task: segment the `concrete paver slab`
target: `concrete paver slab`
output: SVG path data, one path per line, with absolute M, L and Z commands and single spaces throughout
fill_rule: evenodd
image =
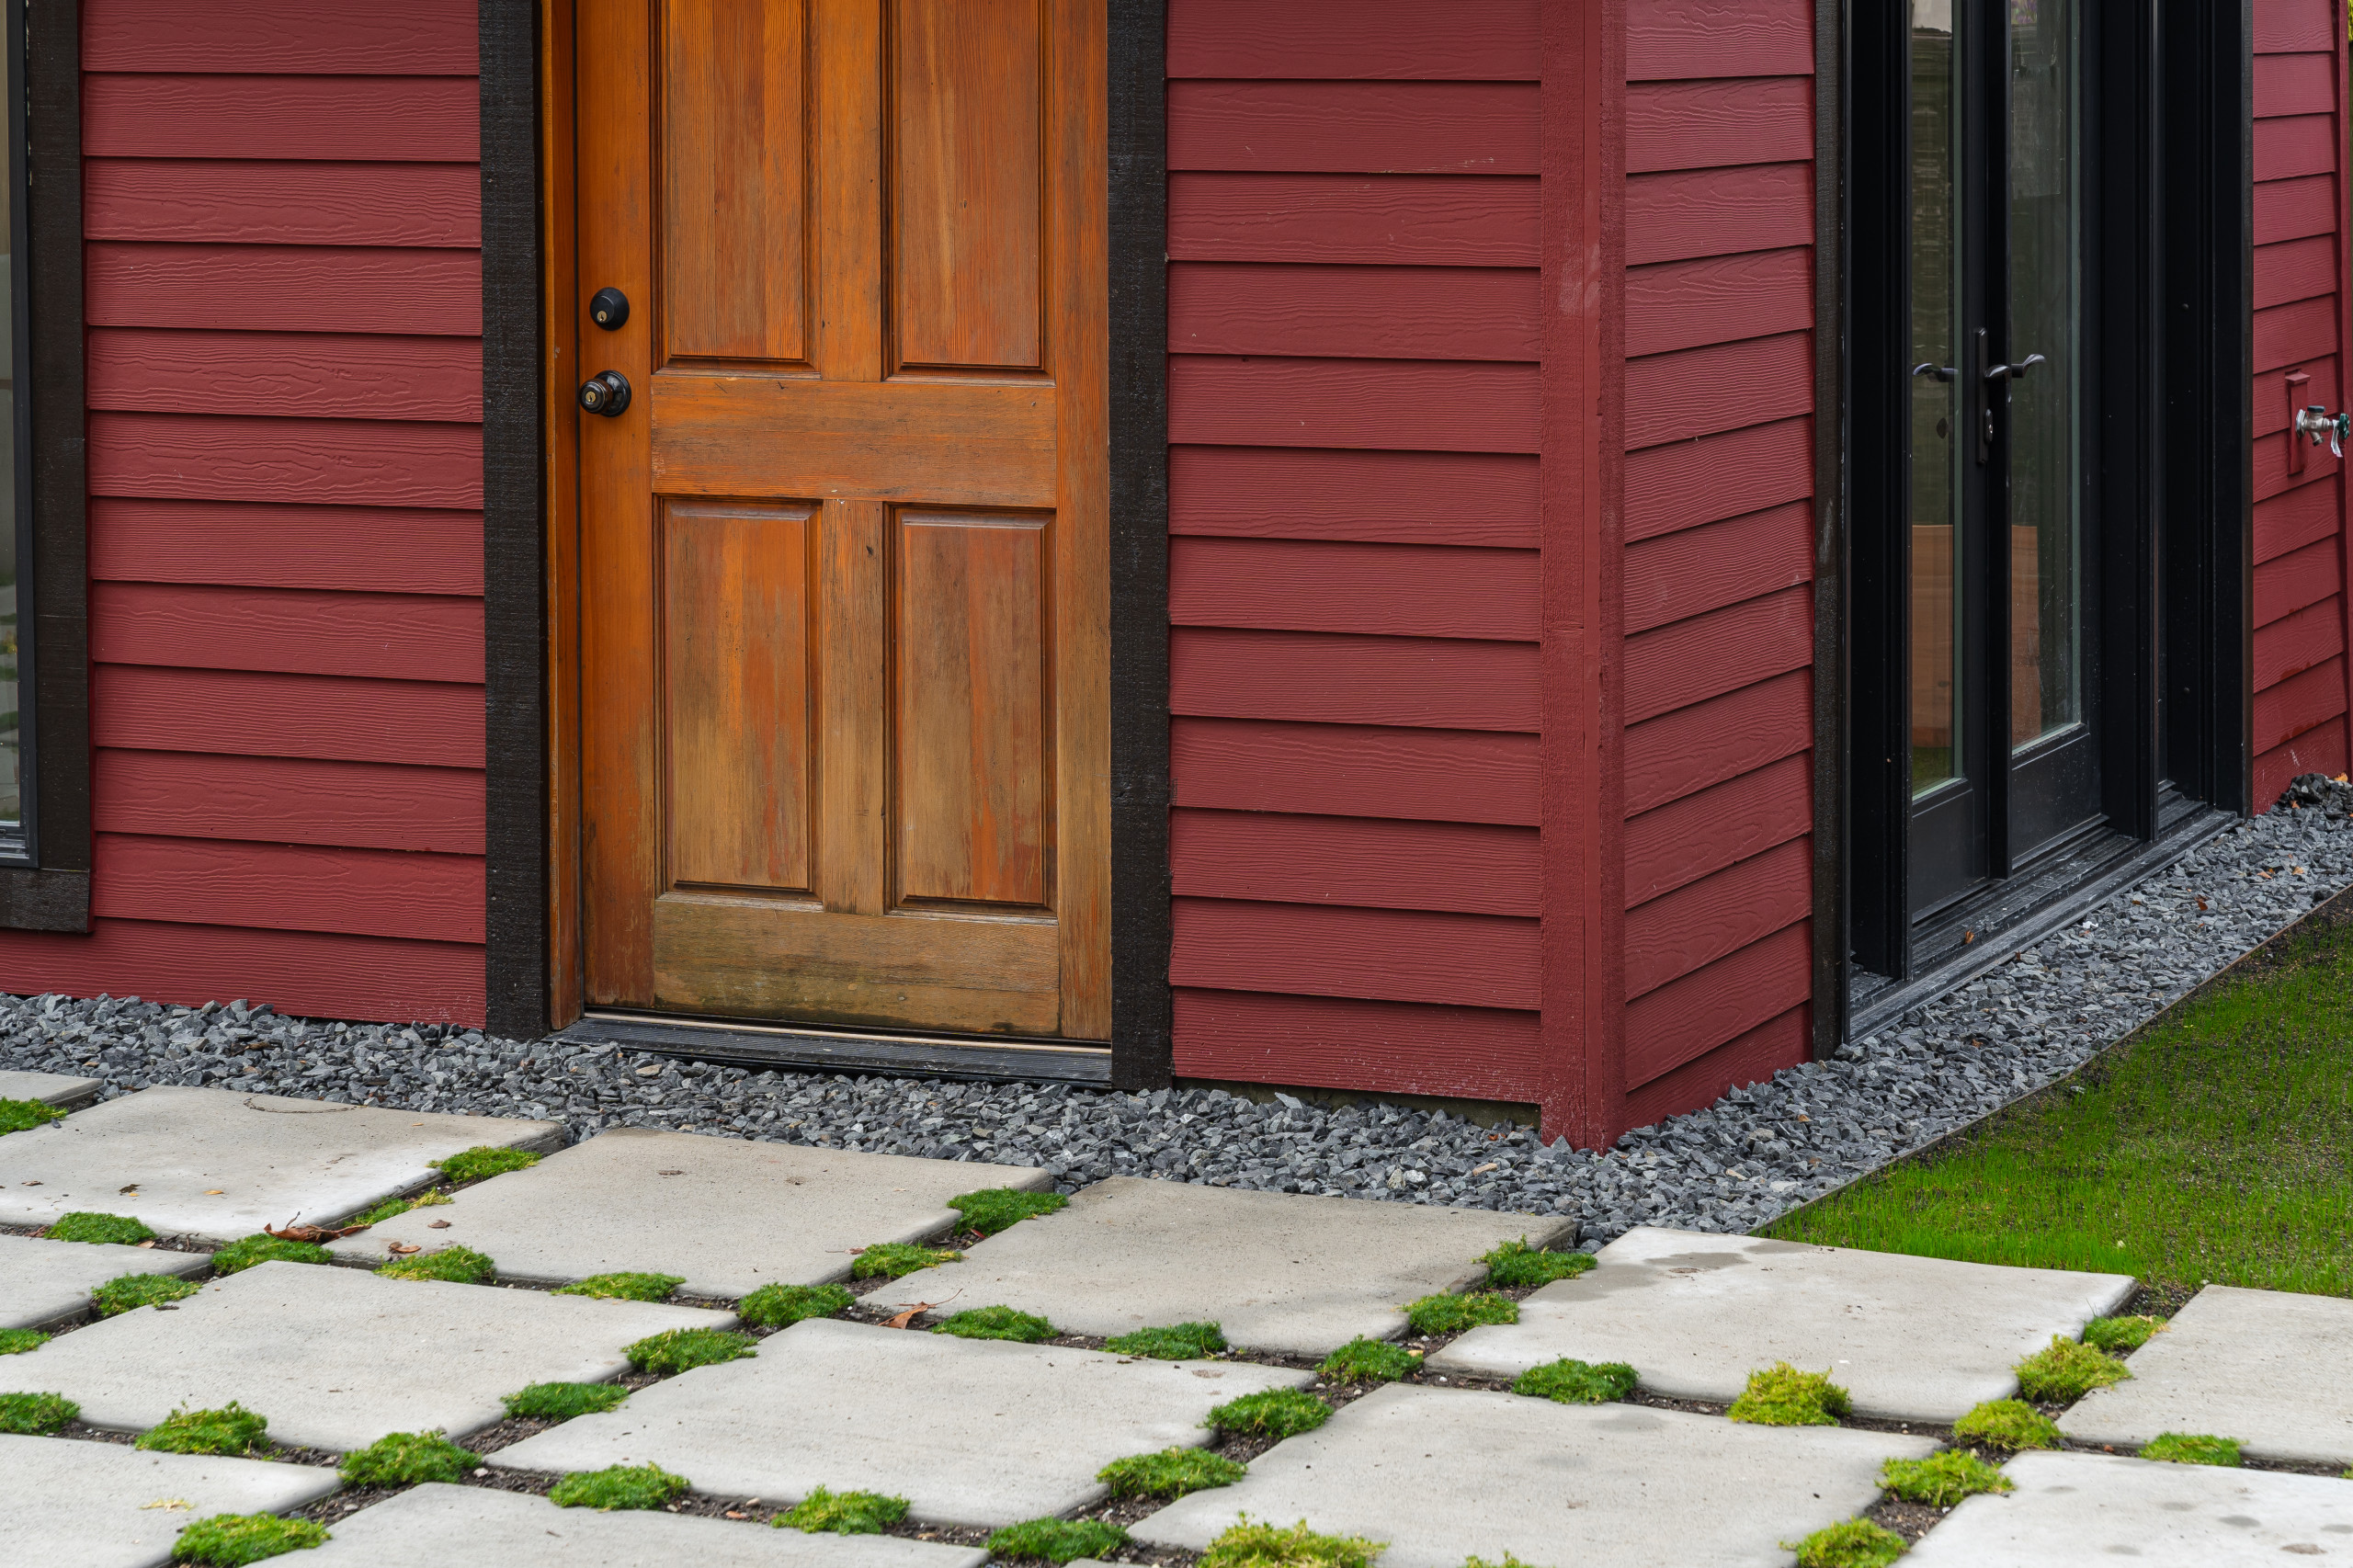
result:
M 1431 1358 L 1433 1368 L 1505 1377 L 1563 1357 L 1631 1364 L 1647 1388 L 1675 1397 L 1729 1402 L 1742 1392 L 1750 1370 L 1785 1360 L 1808 1370 L 1825 1369 L 1852 1394 L 1858 1415 L 1949 1422 L 1980 1402 L 2014 1394 L 2016 1361 L 2123 1303 L 2135 1285 L 2129 1277 L 1999 1267 L 1641 1226 L 1599 1251 L 1599 1267 L 1581 1278 L 1548 1285 L 1523 1302 L 1518 1324 L 1475 1328 Z
M 210 1255 L 122 1245 L 63 1242 L 0 1234 L 0 1328 L 40 1328 L 72 1318 L 87 1309 L 92 1288 L 130 1273 L 185 1275 L 207 1268 Z
M 966 1260 L 901 1280 L 908 1300 L 938 1300 L 956 1290 L 972 1305 L 1002 1304 L 1045 1316 L 1065 1333 L 1108 1336 L 1147 1326 L 1194 1321 L 1217 1321 L 1232 1345 L 1321 1355 L 1359 1335 L 1387 1339 L 1405 1326 L 1401 1306 L 1427 1294 L 1458 1288 L 1483 1277 L 1480 1256 L 1523 1234 L 1536 1246 L 1558 1238 L 1572 1222 L 1561 1218 L 1252 1191 L 1115 1176 L 1078 1192 L 1067 1210 L 1017 1225 L 972 1247 Z
M 2088 1394 L 2059 1420 L 2063 1433 L 2091 1443 L 2138 1446 L 2166 1431 L 2236 1437 L 2250 1458 L 2345 1465 L 2353 1459 L 2353 1300 L 2210 1285 L 2174 1316 L 2168 1330 L 2154 1336 L 2129 1358 L 2132 1380 Z
M 135 1216 L 157 1231 L 225 1243 L 298 1218 L 323 1224 L 427 1183 L 435 1175 L 427 1162 L 478 1145 L 537 1147 L 561 1143 L 557 1123 L 381 1109 L 334 1103 L 179 1087 L 157 1087 L 123 1096 L 34 1131 L 0 1140 L 0 1224 L 45 1225 L 65 1211 L 94 1210 Z
M 2353 1559 L 2353 1483 L 2330 1477 L 2152 1462 L 2125 1457 L 2064 1452 L 2028 1452 L 2003 1467 L 2017 1490 L 1966 1498 L 1903 1559 L 1907 1568 L 2110 1568 L 2120 1561 L 2178 1568 L 2219 1568 Z
M 1284 1526 L 1303 1517 L 1313 1528 L 1388 1541 L 1379 1568 L 1459 1568 L 1471 1554 L 1499 1563 L 1508 1551 L 1529 1563 L 1786 1567 L 1790 1555 L 1777 1545 L 1861 1511 L 1878 1498 L 1877 1472 L 1885 1458 L 1926 1456 L 1936 1446 L 1927 1438 L 1842 1428 L 1767 1428 L 1639 1405 L 1571 1406 L 1504 1393 L 1389 1385 L 1343 1408 L 1325 1427 L 1283 1442 L 1256 1460 L 1237 1484 L 1185 1497 L 1130 1528 L 1145 1543 L 1199 1550 L 1243 1515 Z
M 36 1100 L 66 1109 L 74 1109 L 94 1101 L 104 1086 L 102 1080 L 68 1074 L 0 1070 L 0 1099 Z
M 913 1517 L 930 1522 L 993 1526 L 1072 1511 L 1106 1494 L 1095 1474 L 1113 1459 L 1205 1441 L 1209 1408 L 1246 1392 L 1306 1385 L 1312 1374 L 1240 1363 L 1131 1361 L 1099 1352 L 959 1338 L 831 1320 L 810 1320 L 763 1340 L 756 1357 L 696 1369 L 637 1392 L 618 1411 L 577 1418 L 491 1455 L 493 1467 L 565 1471 L 651 1461 L 686 1477 L 699 1493 L 796 1502 L 814 1487 L 870 1490 L 909 1498 Z
M 697 1309 L 436 1282 L 387 1279 L 330 1266 L 271 1262 L 207 1285 L 167 1312 L 141 1308 L 60 1337 L 30 1353 L 0 1358 L 0 1392 L 53 1392 L 77 1402 L 89 1424 L 121 1430 L 144 1430 L 180 1406 L 214 1409 L 233 1400 L 269 1419 L 269 1437 L 287 1445 L 344 1452 L 391 1433 L 440 1428 L 456 1437 L 503 1419 L 502 1396 L 538 1381 L 606 1380 L 626 1368 L 623 1346 L 648 1335 L 676 1327 L 729 1325 L 733 1314 Z
M 507 1278 L 555 1283 L 621 1269 L 684 1275 L 688 1293 L 733 1298 L 770 1282 L 817 1284 L 847 1278 L 854 1249 L 880 1243 L 917 1241 L 942 1233 L 959 1220 L 947 1198 L 992 1185 L 1035 1188 L 1051 1185 L 1043 1170 L 930 1160 L 620 1128 L 550 1156 L 539 1165 L 461 1190 L 449 1206 L 411 1212 L 333 1245 L 338 1255 L 381 1260 L 389 1242 L 460 1242 L 493 1255 Z
M 0 1562 L 46 1568 L 158 1568 L 171 1561 L 173 1542 L 188 1523 L 221 1513 L 277 1513 L 299 1507 L 335 1491 L 340 1483 L 333 1470 L 246 1460 L 143 1452 L 119 1445 L 23 1436 L 0 1436 Z
M 445 1568 L 460 1563 L 497 1563 L 502 1568 L 646 1568 L 691 1562 L 697 1568 L 976 1568 L 987 1556 L 983 1551 L 878 1535 L 841 1536 L 654 1512 L 611 1512 L 560 1507 L 538 1496 L 474 1487 L 426 1483 L 355 1513 L 332 1527 L 332 1540 L 299 1560 L 304 1568 Z

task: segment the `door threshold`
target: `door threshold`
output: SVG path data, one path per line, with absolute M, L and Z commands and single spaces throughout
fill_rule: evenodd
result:
M 591 1012 L 555 1036 L 559 1041 L 582 1045 L 613 1045 L 659 1055 L 819 1074 L 904 1077 L 989 1083 L 1043 1082 L 1108 1087 L 1112 1055 L 1108 1046 L 1001 1039 L 900 1036 L 650 1015 Z
M 2240 820 L 2236 815 L 2168 793 L 2159 811 L 2160 832 L 2154 840 L 2131 839 L 2113 833 L 2095 835 L 2048 858 L 2018 876 L 1977 891 L 1927 917 L 1914 931 L 1915 962 L 1922 971 L 1904 982 L 1854 970 L 1849 983 L 1847 1040 L 1864 1039 L 1894 1022 L 1904 1013 L 1942 997 L 2081 916 L 2110 896 L 2154 874 Z

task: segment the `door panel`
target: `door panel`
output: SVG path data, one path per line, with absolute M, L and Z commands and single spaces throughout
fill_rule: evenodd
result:
M 588 979 L 594 1003 L 826 1023 L 1103 1039 L 1109 1028 L 1107 480 L 1103 8 L 1070 0 L 581 0 L 579 292 L 621 288 L 632 311 L 618 333 L 582 325 L 583 370 L 625 374 L 633 398 L 617 417 L 582 416 L 584 804 Z

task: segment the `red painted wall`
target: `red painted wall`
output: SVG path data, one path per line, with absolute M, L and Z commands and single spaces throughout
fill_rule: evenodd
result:
M 2347 771 L 2347 627 L 2346 504 L 2342 466 L 2325 449 L 2302 447 L 2302 472 L 2290 472 L 2292 403 L 2321 403 L 2333 412 L 2346 406 L 2342 356 L 2347 340 L 2342 244 L 2346 195 L 2340 165 L 2345 141 L 2344 21 L 2335 0 L 2255 0 L 2254 126 L 2254 803 L 2268 810 L 2290 779 L 2302 773 Z M 2285 378 L 2298 371 L 2311 378 L 2301 397 L 2290 397 Z
M 480 289 L 475 5 L 470 0 L 415 0 L 394 10 L 324 6 L 307 0 L 84 0 L 84 37 L 96 928 L 88 937 L 0 933 L 0 986 L 189 1002 L 245 996 L 294 1014 L 480 1022 L 484 1007 Z
M 1176 1066 L 1186 1076 L 1532 1101 L 1539 1096 L 1539 731 L 1538 0 L 1173 0 L 1168 11 L 1169 294 Z

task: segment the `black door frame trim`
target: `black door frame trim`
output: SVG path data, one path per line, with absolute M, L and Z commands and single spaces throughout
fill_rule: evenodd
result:
M 540 398 L 545 357 L 540 0 L 480 0 L 484 412 L 484 562 L 486 683 L 486 971 L 489 1029 L 513 1039 L 546 1035 L 551 1023 L 549 604 L 546 588 L 549 449 Z M 1165 1085 L 1173 1074 L 1170 949 L 1165 78 L 1165 0 L 1110 0 L 1108 15 L 1108 173 L 1112 1082 L 1126 1089 Z M 809 1067 L 839 1066 L 840 1056 L 811 1048 Z M 1011 1077 L 1021 1057 L 1002 1052 Z

